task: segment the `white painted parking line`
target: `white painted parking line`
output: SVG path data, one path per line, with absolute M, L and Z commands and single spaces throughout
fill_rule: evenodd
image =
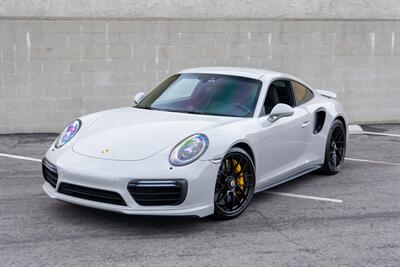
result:
M 363 159 L 351 158 L 346 157 L 345 160 L 361 162 L 372 163 L 377 164 L 381 164 L 395 166 L 400 166 L 400 163 L 390 162 L 379 161 Z
M 342 203 L 343 201 L 344 200 L 328 198 L 323 197 L 319 197 L 304 195 L 288 193 L 272 191 L 264 191 L 263 193 L 274 195 L 284 196 L 289 197 L 307 199 L 313 200 L 330 202 L 337 203 Z M 347 157 L 344 159 L 352 161 L 364 162 L 389 165 L 400 166 L 400 163 L 397 163 L 378 161 L 362 159 L 348 158 Z M 18 159 L 32 161 L 37 162 L 41 162 L 42 160 L 40 159 L 15 155 L 10 154 L 0 153 L 0 156 L 3 157 Z
M 371 135 L 385 136 L 394 137 L 400 137 L 400 134 L 396 134 L 382 133 L 373 132 L 363 131 L 364 134 Z
M 331 202 L 338 203 L 342 203 L 343 201 L 344 200 L 328 198 L 311 196 L 306 195 L 302 195 L 289 193 L 280 192 L 272 191 L 265 191 L 265 193 L 273 195 L 276 195 L 290 197 L 307 199 L 321 201 Z
M 338 199 L 334 199 L 318 197 L 302 195 L 287 193 L 271 191 L 264 191 L 264 193 L 275 195 L 276 195 L 299 198 L 315 200 L 333 202 L 338 203 L 342 203 L 343 201 Z M 40 162 L 43 160 L 35 158 L 21 156 L 9 154 L 0 153 L 0 156 L 10 158 L 25 160 L 31 161 Z
M 21 156 L 9 154 L 0 153 L 0 156 L 10 158 L 25 160 L 31 161 L 40 162 L 43 160 L 35 158 Z

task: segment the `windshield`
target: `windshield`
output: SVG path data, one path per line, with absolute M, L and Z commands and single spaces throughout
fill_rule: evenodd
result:
M 138 108 L 153 109 L 165 111 L 189 113 L 197 114 L 227 116 L 242 117 L 251 117 L 254 111 L 262 84 L 261 81 L 249 78 L 235 76 L 212 74 L 176 74 L 166 80 L 148 94 L 140 103 L 134 107 Z

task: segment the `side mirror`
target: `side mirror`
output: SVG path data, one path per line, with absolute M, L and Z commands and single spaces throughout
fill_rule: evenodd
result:
M 137 105 L 140 101 L 144 98 L 145 94 L 144 92 L 140 92 L 136 94 L 133 99 L 133 106 Z
M 288 105 L 286 104 L 278 103 L 280 104 L 275 105 L 269 115 L 268 120 L 271 122 L 273 122 L 283 117 L 288 117 L 293 115 L 294 113 L 294 109 Z

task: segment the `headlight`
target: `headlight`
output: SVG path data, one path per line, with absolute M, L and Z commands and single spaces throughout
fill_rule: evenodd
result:
M 174 166 L 183 166 L 193 162 L 199 158 L 204 154 L 207 149 L 208 145 L 208 139 L 206 135 L 202 134 L 195 134 L 185 139 L 176 146 L 172 151 L 169 158 L 170 163 Z
M 59 148 L 63 146 L 71 140 L 76 134 L 79 130 L 81 126 L 82 123 L 81 120 L 77 119 L 70 123 L 65 129 L 59 136 L 56 141 L 55 146 L 57 148 Z

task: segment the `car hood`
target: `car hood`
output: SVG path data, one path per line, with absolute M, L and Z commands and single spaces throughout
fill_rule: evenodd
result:
M 216 126 L 238 120 L 241 118 L 234 118 L 215 116 L 209 116 L 151 110 L 147 110 L 135 108 L 123 108 L 108 112 L 104 116 L 97 120 L 83 133 L 79 137 L 73 146 L 73 151 L 82 155 L 103 159 L 116 160 L 132 160 L 130 161 L 142 160 L 151 156 L 170 146 L 175 145 L 185 138 L 193 134 L 198 133 Z

